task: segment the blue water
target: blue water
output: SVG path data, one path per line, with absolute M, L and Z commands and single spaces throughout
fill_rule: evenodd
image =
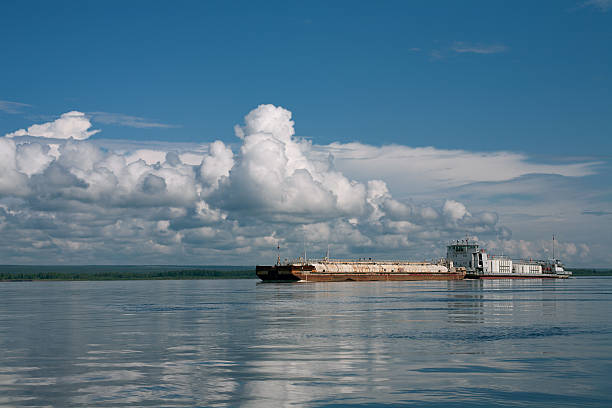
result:
M 258 284 L 256 280 L 83 282 L 0 282 L 0 405 L 9 406 L 262 406 L 385 406 L 412 405 L 428 407 L 489 406 L 542 407 L 612 407 L 612 278 L 577 278 L 566 280 L 459 281 L 455 282 L 377 282 Z

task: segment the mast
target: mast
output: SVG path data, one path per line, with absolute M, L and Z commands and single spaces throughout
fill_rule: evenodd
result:
M 553 233 L 552 240 L 552 256 L 554 262 L 555 259 L 555 237 Z

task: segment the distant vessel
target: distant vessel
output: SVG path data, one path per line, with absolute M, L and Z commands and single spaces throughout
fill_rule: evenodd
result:
M 481 249 L 478 244 L 471 243 L 466 239 L 447 246 L 447 262 L 454 267 L 462 267 L 466 269 L 466 278 L 479 279 L 502 279 L 525 278 L 567 278 L 571 276 L 571 272 L 565 270 L 563 264 L 557 259 L 553 258 L 549 260 L 513 260 L 506 256 L 488 254 L 486 249 Z M 554 236 L 553 238 L 553 255 L 554 253 Z
M 457 241 L 447 246 L 447 257 L 438 261 L 426 262 L 412 262 L 399 260 L 379 261 L 370 258 L 366 259 L 347 260 L 331 259 L 327 255 L 324 259 L 310 260 L 305 257 L 281 263 L 279 254 L 276 265 L 256 265 L 256 274 L 262 281 L 275 282 L 289 282 L 293 281 L 316 282 L 355 281 L 401 281 L 424 280 L 460 280 L 465 278 L 480 279 L 547 278 L 568 278 L 572 273 L 565 270 L 562 263 L 557 259 L 542 261 L 513 260 L 505 256 L 490 255 L 476 243 L 471 243 L 467 240 Z

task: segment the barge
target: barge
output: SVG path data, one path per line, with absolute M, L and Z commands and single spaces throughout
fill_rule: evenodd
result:
M 256 274 L 263 281 L 274 281 L 278 282 L 289 281 L 320 282 L 355 281 L 398 281 L 421 280 L 459 280 L 464 278 L 466 273 L 465 268 L 449 267 L 442 259 L 439 263 L 428 262 L 386 261 L 362 260 L 335 260 L 327 259 L 308 261 L 300 260 L 283 264 L 279 262 L 275 265 L 265 266 L 256 266 Z
M 568 278 L 572 272 L 566 272 L 560 260 L 537 261 L 513 260 L 504 256 L 489 255 L 485 249 L 481 249 L 478 244 L 471 243 L 467 239 L 447 245 L 447 257 L 439 260 L 430 262 L 388 261 L 378 261 L 370 259 L 344 260 L 331 259 L 327 256 L 319 260 L 309 260 L 305 257 L 281 264 L 279 255 L 276 265 L 256 265 L 256 274 L 263 282 L 327 282 L 350 281 L 404 281 L 429 280 L 493 279 Z

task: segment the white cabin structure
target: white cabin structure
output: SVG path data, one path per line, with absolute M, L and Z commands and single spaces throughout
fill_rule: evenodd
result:
M 464 267 L 469 274 L 479 276 L 496 276 L 500 277 L 507 276 L 514 277 L 527 276 L 570 275 L 571 273 L 564 270 L 563 266 L 558 260 L 550 261 L 513 260 L 506 256 L 488 254 L 486 250 L 480 248 L 478 244 L 469 242 L 466 238 L 466 240 L 456 241 L 447 246 L 447 263 L 451 266 L 460 267 Z

